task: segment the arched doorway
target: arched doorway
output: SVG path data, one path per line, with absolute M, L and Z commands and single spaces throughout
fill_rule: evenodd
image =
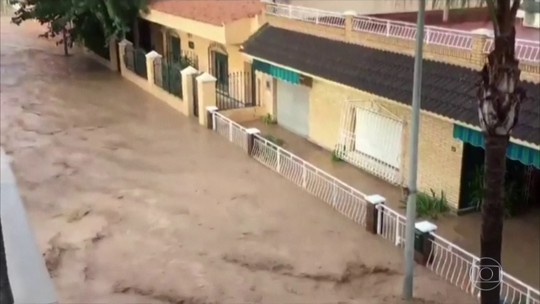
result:
M 228 54 L 226 48 L 222 45 L 218 43 L 212 43 L 209 47 L 209 68 L 210 72 L 217 80 L 217 84 L 220 89 L 226 90 L 228 86 L 228 76 L 229 72 L 228 65 Z

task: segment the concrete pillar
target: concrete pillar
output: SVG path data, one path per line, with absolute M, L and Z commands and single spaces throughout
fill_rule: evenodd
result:
M 114 40 L 114 38 L 110 40 L 109 45 L 109 50 L 110 66 L 111 70 L 116 71 L 118 71 L 119 67 L 119 60 L 118 45 L 115 38 Z
M 216 78 L 209 74 L 206 72 L 196 78 L 197 84 L 198 106 L 199 112 L 201 112 L 205 109 L 210 106 L 216 106 Z M 203 126 L 207 126 L 207 116 L 204 112 L 199 114 L 199 124 Z
M 367 205 L 366 220 L 366 230 L 373 234 L 380 234 L 382 227 L 382 222 L 383 218 L 380 214 L 378 205 L 384 205 L 386 200 L 385 198 L 379 195 L 371 195 L 365 198 L 368 203 Z
M 193 67 L 189 66 L 181 70 L 182 80 L 182 87 L 184 107 L 183 108 L 184 113 L 187 117 L 194 116 L 194 94 L 193 90 L 194 84 L 194 75 L 198 75 L 199 71 Z
M 437 227 L 436 225 L 428 221 L 423 221 L 415 223 L 415 235 L 414 246 L 415 251 L 414 258 L 417 263 L 423 266 L 426 266 L 431 263 L 430 259 L 429 259 L 432 247 L 433 236 L 430 234 L 436 231 Z
M 250 128 L 246 130 L 247 134 L 247 153 L 250 157 L 252 155 L 253 151 L 254 143 L 254 139 L 255 135 L 262 133 L 256 128 Z
M 207 128 L 213 130 L 214 128 L 214 113 L 218 111 L 218 108 L 215 106 L 210 106 L 206 108 L 207 122 Z
M 154 62 L 157 60 L 161 60 L 162 56 L 158 53 L 156 51 L 152 51 L 146 54 L 146 56 L 147 79 L 150 85 L 155 85 L 154 76 Z
M 119 58 L 120 62 L 121 72 L 124 72 L 126 69 L 124 57 L 125 53 L 125 49 L 129 46 L 133 46 L 132 42 L 129 41 L 125 39 L 124 39 L 118 43 L 119 53 Z
M 354 11 L 351 10 L 344 12 L 343 15 L 345 18 L 345 35 L 346 41 L 350 41 L 349 42 L 352 40 L 353 26 L 353 21 L 354 17 L 358 14 Z

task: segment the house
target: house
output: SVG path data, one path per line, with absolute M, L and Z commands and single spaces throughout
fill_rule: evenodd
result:
M 270 115 L 283 127 L 338 155 L 348 162 L 395 185 L 406 185 L 408 173 L 408 141 L 412 91 L 414 26 L 398 23 L 373 21 L 353 14 L 319 13 L 313 15 L 309 9 L 292 17 L 286 13 L 281 14 L 272 4 L 267 4 L 267 23 L 244 44 L 243 50 L 249 57 L 256 72 L 257 94 Z M 460 211 L 475 210 L 477 204 L 472 183 L 479 174 L 475 170 L 483 164 L 483 137 L 479 131 L 475 95 L 478 72 L 492 43 L 491 38 L 484 35 L 427 28 L 424 68 L 419 155 L 419 173 L 418 184 L 421 191 L 443 191 L 454 209 Z M 538 54 L 539 45 L 532 42 L 515 47 L 521 61 L 523 84 L 531 100 L 522 104 L 520 120 L 513 133 L 508 153 L 509 180 L 519 181 L 522 202 L 540 203 L 540 196 L 535 189 L 540 189 L 540 94 L 538 87 L 540 68 L 537 60 L 529 55 L 531 48 Z
M 147 13 L 141 15 L 138 30 L 139 44 L 148 51 L 155 51 L 164 56 L 167 61 L 177 61 L 187 57 L 191 65 L 202 71 L 209 71 L 218 79 L 218 83 L 226 82 L 229 73 L 239 71 L 250 71 L 250 67 L 246 66 L 239 47 L 246 39 L 258 29 L 261 22 L 259 19 L 263 4 L 255 0 L 243 0 L 221 1 L 217 0 L 203 1 L 179 0 L 152 0 L 149 4 Z

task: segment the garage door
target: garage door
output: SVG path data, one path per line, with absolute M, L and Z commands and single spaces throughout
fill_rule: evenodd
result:
M 292 132 L 304 137 L 308 137 L 309 131 L 309 88 L 304 86 L 291 84 L 285 81 L 277 80 L 277 121 L 279 125 Z

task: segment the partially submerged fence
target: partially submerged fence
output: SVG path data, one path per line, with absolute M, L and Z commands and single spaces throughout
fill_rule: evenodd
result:
M 211 111 L 209 122 L 214 131 L 241 149 L 259 162 L 286 178 L 308 192 L 327 203 L 337 211 L 363 226 L 367 227 L 369 211 L 369 203 L 366 195 L 299 157 L 261 136 L 256 129 L 248 129 L 238 124 L 216 111 Z M 480 294 L 478 282 L 479 264 L 479 258 L 436 234 L 431 231 L 429 240 L 430 244 L 424 266 L 448 282 L 474 297 L 478 298 Z M 406 221 L 404 216 L 380 202 L 375 206 L 376 212 L 375 233 L 400 248 L 404 246 Z M 501 271 L 501 297 L 505 304 L 540 304 L 540 291 Z
M 255 95 L 255 88 L 253 80 L 253 76 L 251 72 L 234 72 L 225 76 L 217 75 L 216 92 L 216 105 L 221 110 L 225 110 L 249 107 L 257 106 Z

